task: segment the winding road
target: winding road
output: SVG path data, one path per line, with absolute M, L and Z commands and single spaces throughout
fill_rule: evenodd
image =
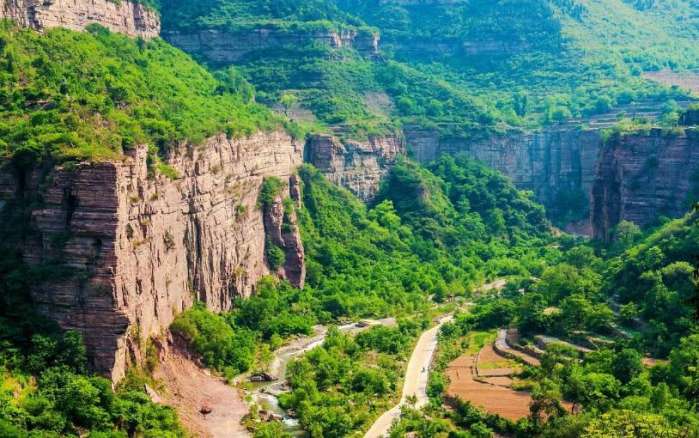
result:
M 415 407 L 420 408 L 426 405 L 428 401 L 426 390 L 428 381 L 430 364 L 437 347 L 439 331 L 442 325 L 452 320 L 453 316 L 449 315 L 441 318 L 436 326 L 424 332 L 420 337 L 412 354 L 407 367 L 401 399 L 399 403 L 379 417 L 365 435 L 365 438 L 379 438 L 387 435 L 394 421 L 400 417 L 402 407 L 408 403 L 408 398 L 414 396 L 416 400 Z

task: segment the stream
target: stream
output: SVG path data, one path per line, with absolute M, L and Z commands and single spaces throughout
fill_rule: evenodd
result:
M 278 396 L 290 390 L 285 378 L 287 366 L 291 360 L 323 344 L 327 334 L 328 328 L 324 326 L 315 326 L 313 335 L 297 338 L 287 345 L 280 348 L 274 352 L 274 357 L 268 369 L 268 374 L 278 380 L 267 382 L 260 382 L 252 383 L 253 387 L 247 393 L 250 397 L 251 401 L 267 412 L 281 418 L 288 431 L 292 432 L 300 430 L 298 420 L 289 415 L 286 411 L 279 406 Z M 342 333 L 350 333 L 355 334 L 376 325 L 393 326 L 397 323 L 393 317 L 377 320 L 369 320 L 337 326 Z

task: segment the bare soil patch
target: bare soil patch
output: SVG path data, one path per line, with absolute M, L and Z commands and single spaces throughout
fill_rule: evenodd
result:
M 521 366 L 517 363 L 498 354 L 494 349 L 492 344 L 486 344 L 480 351 L 477 357 L 477 365 L 476 369 L 478 377 L 487 377 L 510 376 L 521 371 Z
M 163 404 L 171 406 L 176 410 L 183 425 L 193 436 L 214 438 L 245 437 L 250 435 L 241 423 L 242 417 L 248 413 L 248 408 L 237 389 L 226 384 L 224 380 L 199 367 L 185 352 L 176 348 L 171 348 L 166 352 L 162 352 L 159 365 L 154 373 L 154 378 L 163 384 L 164 388 L 158 394 Z
M 644 73 L 642 77 L 669 86 L 675 85 L 681 88 L 690 90 L 695 94 L 699 93 L 699 72 L 685 72 L 679 73 L 668 70 L 663 70 L 661 71 Z
M 468 354 L 464 354 L 452 362 L 445 372 L 451 381 L 446 393 L 453 397 L 458 397 L 490 413 L 496 414 L 511 420 L 517 420 L 529 415 L 529 406 L 532 400 L 529 394 L 494 384 L 480 382 L 475 380 L 475 356 Z

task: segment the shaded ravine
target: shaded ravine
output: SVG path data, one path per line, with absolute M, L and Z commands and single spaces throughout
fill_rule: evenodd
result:
M 426 391 L 429 375 L 430 365 L 438 344 L 438 335 L 442 325 L 452 320 L 452 316 L 448 315 L 439 319 L 439 324 L 422 333 L 410 358 L 406 371 L 402 393 L 399 403 L 378 418 L 365 435 L 365 438 L 379 438 L 387 435 L 393 423 L 401 414 L 401 408 L 408 403 L 408 399 L 414 397 L 414 407 L 420 408 L 428 404 L 428 397 Z

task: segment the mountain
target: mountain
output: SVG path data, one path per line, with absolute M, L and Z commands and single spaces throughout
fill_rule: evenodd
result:
M 317 437 L 359 435 L 399 397 L 411 346 L 441 315 L 455 313 L 453 322 L 444 322 L 424 398 L 431 397 L 428 410 L 407 409 L 395 433 L 542 436 L 621 436 L 638 423 L 640 436 L 697 434 L 697 325 L 693 318 L 697 213 L 689 212 L 699 193 L 698 110 L 690 91 L 671 86 L 673 79 L 691 85 L 697 66 L 697 1 L 541 0 L 273 0 L 136 1 L 79 0 L 42 2 L 9 0 L 0 4 L 0 83 L 0 307 L 0 436 L 186 436 L 186 430 L 213 430 L 210 421 L 223 409 L 257 436 L 285 436 L 292 421 L 278 422 L 277 413 L 297 416 L 297 428 Z M 495 382 L 503 392 L 527 389 L 531 416 L 514 421 L 448 396 L 445 366 L 462 354 L 478 373 L 480 348 L 491 348 L 494 356 L 503 341 L 532 356 L 524 368 L 500 357 L 515 374 Z M 264 382 L 249 395 L 278 401 L 270 412 L 240 401 L 240 415 L 212 400 L 202 404 L 153 377 L 173 356 L 206 380 L 280 380 L 271 392 Z M 162 392 L 182 399 L 176 410 L 160 405 Z M 170 361 L 170 374 L 187 379 L 184 368 Z M 271 375 L 275 357 L 287 374 Z M 285 364 L 296 347 L 304 356 Z

